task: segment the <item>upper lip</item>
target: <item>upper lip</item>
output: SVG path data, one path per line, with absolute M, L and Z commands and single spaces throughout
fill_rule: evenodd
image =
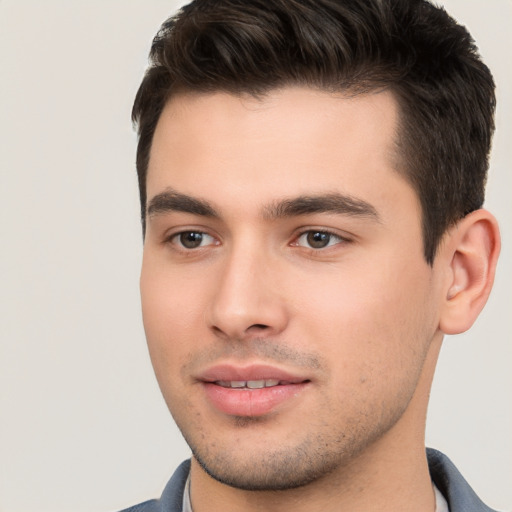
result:
M 307 377 L 301 376 L 274 366 L 263 364 L 240 365 L 229 363 L 223 363 L 208 367 L 198 375 L 198 380 L 206 382 L 229 381 L 243 381 L 276 380 L 288 383 L 300 383 L 309 380 Z

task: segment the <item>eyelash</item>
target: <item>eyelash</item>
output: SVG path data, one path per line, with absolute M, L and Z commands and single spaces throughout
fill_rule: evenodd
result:
M 336 233 L 327 229 L 307 229 L 300 232 L 291 245 L 305 248 L 315 252 L 321 251 L 329 248 L 333 246 L 350 242 L 351 240 Z M 300 239 L 309 235 L 322 235 L 328 237 L 327 245 L 323 247 L 314 247 L 310 246 L 312 245 L 304 246 L 299 245 Z M 333 238 L 337 241 L 331 243 Z M 307 243 L 311 244 L 311 240 Z
M 186 235 L 200 235 L 203 240 L 205 236 L 214 240 L 216 239 L 213 236 L 203 231 L 199 230 L 190 230 L 186 230 L 175 233 L 166 238 L 165 243 L 179 246 L 179 250 L 187 252 L 202 248 L 206 246 L 213 245 L 219 245 L 219 243 L 211 243 L 204 245 L 199 245 L 196 247 L 186 247 L 183 242 L 183 240 L 180 241 L 181 238 Z
M 304 229 L 298 234 L 290 244 L 291 246 L 304 248 L 313 252 L 319 252 L 335 245 L 350 243 L 350 239 L 326 229 Z M 215 242 L 215 237 L 203 231 L 190 229 L 178 232 L 173 234 L 166 238 L 164 242 L 170 244 L 178 246 L 178 250 L 185 252 L 189 252 L 213 245 L 220 245 L 220 242 Z M 327 238 L 327 244 L 322 247 L 311 247 L 311 240 L 307 241 L 309 245 L 300 245 L 301 238 L 311 235 L 320 235 L 319 243 L 323 243 L 322 236 Z M 200 245 L 193 247 L 186 247 L 182 237 L 186 235 L 199 235 L 201 238 Z M 215 243 L 209 243 L 201 245 L 204 240 L 204 236 L 212 239 Z M 335 243 L 331 243 L 334 237 Z M 191 241 L 193 245 L 194 240 Z

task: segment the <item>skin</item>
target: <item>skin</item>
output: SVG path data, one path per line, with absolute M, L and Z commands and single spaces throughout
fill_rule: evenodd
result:
M 435 510 L 434 499 L 424 452 L 424 429 L 428 394 L 444 332 L 458 332 L 470 324 L 485 301 L 494 271 L 480 272 L 470 250 L 461 252 L 462 241 L 482 248 L 481 265 L 497 256 L 496 228 L 491 217 L 481 212 L 448 233 L 432 267 L 423 258 L 420 203 L 413 189 L 399 173 L 394 144 L 398 122 L 397 104 L 389 91 L 350 97 L 303 88 L 284 88 L 259 99 L 222 93 L 177 95 L 167 104 L 157 126 L 151 151 L 147 181 L 149 209 L 141 280 L 143 317 L 152 362 L 167 405 L 193 452 L 191 490 L 193 511 L 276 510 Z M 200 378 L 208 368 L 223 363 L 244 368 L 253 364 L 265 364 L 306 380 L 298 391 L 263 414 L 229 415 L 213 405 Z M 285 211 L 283 205 L 305 196 L 318 198 L 322 206 L 313 212 Z M 350 198 L 347 208 L 325 208 L 326 197 Z M 472 285 L 473 299 L 465 295 L 466 310 L 456 303 Z M 193 249 L 182 244 L 199 237 L 201 243 Z M 327 246 L 310 246 L 320 237 Z

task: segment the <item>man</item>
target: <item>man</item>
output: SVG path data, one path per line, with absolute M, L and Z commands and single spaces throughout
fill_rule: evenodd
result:
M 448 459 L 437 451 L 425 452 L 424 429 L 429 392 L 443 336 L 467 331 L 483 307 L 491 289 L 500 245 L 496 220 L 482 207 L 495 104 L 493 78 L 478 56 L 469 34 L 443 11 L 425 1 L 375 0 L 250 0 L 197 0 L 165 23 L 153 43 L 150 66 L 136 97 L 133 114 L 139 133 L 137 164 L 145 239 L 141 284 L 144 323 L 152 362 L 165 399 L 194 456 L 176 471 L 160 500 L 152 500 L 129 510 L 206 512 L 249 510 L 340 511 L 488 511 Z

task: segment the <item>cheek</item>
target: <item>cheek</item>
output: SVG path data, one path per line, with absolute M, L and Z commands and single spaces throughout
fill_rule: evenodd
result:
M 303 328 L 309 331 L 308 338 L 316 341 L 319 350 L 323 351 L 336 366 L 341 380 L 352 383 L 359 381 L 368 383 L 373 379 L 390 379 L 392 375 L 399 375 L 401 367 L 405 378 L 409 370 L 415 373 L 421 366 L 425 353 L 434 330 L 434 318 L 427 308 L 429 303 L 428 276 L 419 269 L 401 272 L 397 278 L 397 272 L 383 272 L 381 266 L 377 269 L 366 266 L 365 271 L 338 272 L 316 286 L 317 293 L 308 295 L 299 307 L 307 313 L 309 321 Z
M 203 314 L 204 308 L 201 302 L 201 297 L 194 283 L 184 283 L 176 276 L 171 273 L 159 271 L 156 266 L 146 261 L 143 265 L 140 283 L 143 320 L 150 355 L 158 380 L 165 379 L 171 379 L 179 374 L 179 367 L 190 351 L 201 337 L 198 331 L 204 324 Z

